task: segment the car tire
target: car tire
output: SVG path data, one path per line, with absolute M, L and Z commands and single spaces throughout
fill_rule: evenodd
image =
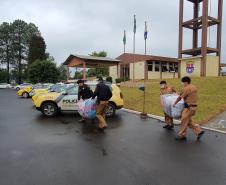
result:
M 30 95 L 26 92 L 25 92 L 22 94 L 23 98 L 28 98 L 29 96 Z
M 45 102 L 47 103 L 43 103 L 42 107 L 41 105 L 41 110 L 42 114 L 48 117 L 52 117 L 56 115 L 58 112 L 58 108 L 56 104 L 51 102 Z
M 19 91 L 21 89 L 18 87 L 17 86 L 16 91 Z
M 105 110 L 105 116 L 108 118 L 113 117 L 115 115 L 116 107 L 113 103 L 109 103 Z

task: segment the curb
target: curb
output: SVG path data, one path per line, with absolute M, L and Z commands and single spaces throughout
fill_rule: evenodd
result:
M 165 122 L 164 121 L 164 117 L 151 114 L 147 114 L 148 117 L 151 118 L 161 121 Z M 226 134 L 226 131 L 218 130 L 216 129 L 203 126 L 200 127 L 203 128 L 203 129 L 216 132 Z M 127 112 L 139 115 L 141 114 L 141 112 L 128 109 L 122 108 L 121 110 L 125 112 Z M 176 125 L 180 125 L 182 123 L 178 120 L 174 120 L 174 124 Z

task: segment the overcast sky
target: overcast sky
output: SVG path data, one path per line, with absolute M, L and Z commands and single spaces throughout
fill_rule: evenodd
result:
M 107 51 L 109 57 L 115 58 L 123 52 L 123 43 L 122 41 L 124 28 L 127 33 L 127 39 L 126 52 L 132 52 L 133 34 L 133 14 L 136 14 L 137 20 L 136 47 L 136 53 L 144 54 L 144 41 L 143 37 L 144 27 L 144 21 L 147 21 L 148 27 L 147 54 L 177 57 L 178 43 L 178 28 L 179 0 L 0 0 L 0 23 L 4 22 L 11 22 L 16 19 L 21 19 L 27 22 L 31 22 L 37 25 L 43 36 L 47 45 L 47 50 L 55 59 L 58 64 L 64 61 L 71 54 L 79 54 L 86 55 L 94 51 L 98 51 L 103 50 Z M 226 34 L 226 4 L 224 4 L 222 39 L 222 62 L 226 62 Z M 192 16 L 191 12 L 192 8 L 191 3 L 185 3 L 185 21 Z M 184 42 L 184 49 L 190 49 L 190 43 L 191 36 L 188 31 L 184 34 L 187 36 Z M 211 28 L 209 45 L 214 47 L 215 43 L 215 31 Z M 216 11 L 216 0 L 212 0 L 210 14 L 215 17 Z

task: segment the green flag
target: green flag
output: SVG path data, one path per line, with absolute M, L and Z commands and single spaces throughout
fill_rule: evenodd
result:
M 134 26 L 133 31 L 135 35 L 136 32 L 136 15 L 134 15 Z
M 124 29 L 124 33 L 123 40 L 124 45 L 126 45 L 126 31 Z

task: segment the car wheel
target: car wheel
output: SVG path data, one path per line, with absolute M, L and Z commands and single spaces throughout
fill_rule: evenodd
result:
M 19 91 L 20 89 L 21 88 L 17 87 L 16 90 Z
M 23 98 L 28 98 L 29 94 L 26 92 L 25 92 L 22 94 Z
M 52 117 L 56 115 L 58 111 L 57 105 L 51 102 L 47 102 L 45 103 L 41 106 L 41 110 L 42 114 L 48 117 Z
M 109 118 L 109 117 L 113 117 L 115 114 L 116 108 L 114 104 L 110 103 L 109 103 L 105 110 L 105 116 Z

